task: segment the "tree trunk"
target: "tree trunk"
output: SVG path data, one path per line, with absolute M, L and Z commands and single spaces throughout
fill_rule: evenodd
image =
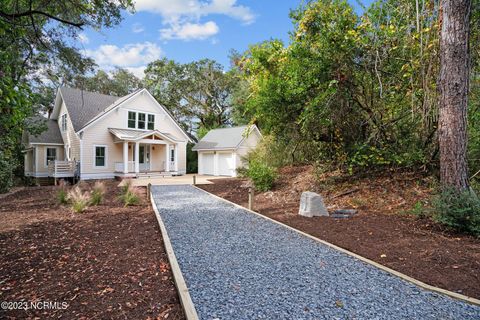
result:
M 469 55 L 469 28 L 471 5 L 471 0 L 442 0 L 441 5 L 440 58 L 439 94 L 439 138 L 440 160 L 440 179 L 443 187 L 453 187 L 460 191 L 468 188 L 468 174 L 466 154 L 467 150 L 467 108 L 469 85 L 469 70 L 470 66 Z

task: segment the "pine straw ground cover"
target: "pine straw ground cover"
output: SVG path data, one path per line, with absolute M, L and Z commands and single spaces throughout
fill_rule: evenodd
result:
M 0 200 L 0 301 L 36 301 L 65 302 L 69 305 L 66 309 L 48 310 L 8 311 L 0 310 L 0 318 L 14 319 L 37 318 L 98 319 L 184 319 L 157 222 L 151 207 L 147 204 L 144 190 L 142 197 L 143 205 L 124 207 L 118 197 L 120 191 L 116 181 L 105 181 L 107 192 L 102 204 L 88 208 L 83 213 L 73 214 L 68 206 L 59 205 L 56 195 L 58 187 L 51 186 L 26 188 Z M 87 190 L 94 185 L 89 183 L 82 186 Z
M 254 210 L 262 214 L 387 266 L 429 284 L 474 297 L 480 298 L 480 239 L 468 235 L 452 233 L 429 219 L 417 217 L 407 213 L 417 202 L 425 202 L 433 191 L 430 179 L 417 172 L 389 172 L 360 177 L 350 177 L 337 172 L 328 172 L 318 176 L 311 166 L 282 168 L 272 191 L 255 193 Z M 353 208 L 358 210 L 358 215 L 348 219 L 337 219 L 326 217 L 305 218 L 298 215 L 300 195 L 304 191 L 314 191 L 323 195 L 327 206 L 331 209 Z M 213 184 L 198 186 L 204 189 L 226 199 L 246 207 L 248 203 L 248 182 L 244 179 L 212 179 Z

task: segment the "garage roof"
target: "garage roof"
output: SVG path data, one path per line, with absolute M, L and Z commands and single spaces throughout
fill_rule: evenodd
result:
M 209 132 L 191 149 L 195 151 L 202 150 L 215 150 L 232 149 L 236 149 L 242 141 L 244 137 L 248 130 L 249 126 L 241 126 L 237 127 L 227 128 L 214 129 Z

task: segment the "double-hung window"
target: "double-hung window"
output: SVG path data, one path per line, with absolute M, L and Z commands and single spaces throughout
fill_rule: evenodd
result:
M 152 114 L 148 114 L 148 118 L 147 127 L 148 130 L 154 130 L 155 117 L 156 116 Z
M 140 129 L 145 129 L 146 121 L 146 114 L 144 113 L 138 113 L 138 119 L 137 128 Z
M 136 112 L 129 111 L 128 114 L 128 128 L 136 128 Z
M 155 115 L 153 114 L 146 113 L 142 112 L 128 111 L 128 121 L 127 126 L 128 128 L 145 130 L 146 129 L 150 130 L 154 130 L 155 126 Z
M 95 167 L 106 167 L 106 147 L 104 146 L 95 146 L 95 160 L 94 158 L 95 163 Z
M 46 151 L 46 163 L 47 167 L 50 161 L 55 161 L 56 159 L 56 148 L 47 148 Z

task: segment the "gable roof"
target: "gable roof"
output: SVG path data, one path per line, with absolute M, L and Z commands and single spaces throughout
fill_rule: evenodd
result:
M 44 118 L 39 121 L 45 121 L 47 129 L 38 135 L 34 135 L 30 134 L 28 136 L 28 143 L 36 143 L 40 144 L 44 143 L 55 144 L 62 144 L 63 146 L 63 141 L 57 121 Z
M 213 150 L 232 149 L 236 149 L 244 139 L 244 136 L 251 127 L 250 132 L 256 128 L 256 126 L 238 126 L 240 127 L 224 128 L 210 130 L 198 143 L 191 149 L 195 151 L 202 150 Z
M 81 131 L 98 119 L 111 111 L 134 96 L 142 92 L 146 92 L 156 104 L 159 108 L 163 110 L 174 123 L 184 134 L 188 141 L 193 142 L 195 141 L 180 125 L 173 115 L 169 111 L 168 109 L 158 103 L 154 97 L 145 89 L 139 89 L 125 96 L 122 97 L 100 94 L 79 89 L 75 89 L 64 87 L 59 88 L 59 94 L 63 100 L 69 113 L 75 132 Z M 54 114 L 57 107 L 57 104 L 54 109 Z M 60 116 L 57 111 L 56 117 Z
M 136 141 L 151 135 L 155 135 L 173 142 L 178 141 L 173 135 L 155 130 L 142 131 L 129 129 L 113 128 L 109 128 L 109 131 L 116 136 L 120 140 L 132 141 Z
M 108 107 L 116 101 L 123 98 L 121 98 L 114 96 L 101 94 L 73 88 L 61 87 L 59 91 L 67 108 L 75 131 L 78 131 L 82 128 L 89 122 L 101 113 Z

